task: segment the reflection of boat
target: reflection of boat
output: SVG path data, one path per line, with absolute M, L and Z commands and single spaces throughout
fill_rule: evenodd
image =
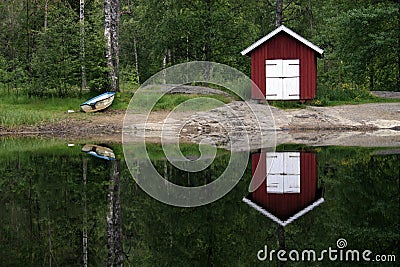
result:
M 317 162 L 315 153 L 303 151 L 293 152 L 266 152 L 252 154 L 252 191 L 247 197 L 243 198 L 244 202 L 261 213 L 282 226 L 286 226 L 295 220 L 299 218 L 324 202 L 323 193 L 323 188 L 318 186 Z
M 116 160 L 115 155 L 112 149 L 106 147 L 90 144 L 86 144 L 82 149 L 82 151 L 90 155 L 92 155 L 99 158 L 107 160 Z
M 80 105 L 82 110 L 85 112 L 94 112 L 105 109 L 111 105 L 113 101 L 115 96 L 115 92 L 106 92 L 89 100 L 85 102 Z

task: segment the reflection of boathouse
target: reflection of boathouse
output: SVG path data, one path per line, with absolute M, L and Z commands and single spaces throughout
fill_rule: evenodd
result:
M 311 210 L 315 207 L 324 202 L 322 188 L 318 188 L 317 163 L 315 153 L 302 151 L 296 152 L 261 152 L 252 154 L 252 192 L 243 201 L 260 212 L 279 224 L 285 226 Z

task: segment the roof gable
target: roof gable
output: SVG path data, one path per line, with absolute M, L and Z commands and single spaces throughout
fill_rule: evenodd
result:
M 262 214 L 266 216 L 275 222 L 281 225 L 282 226 L 286 226 L 310 211 L 324 202 L 324 198 L 322 197 L 318 199 L 314 202 L 298 212 L 286 220 L 284 221 L 280 219 L 276 216 L 270 212 L 268 211 L 263 207 L 254 202 L 249 198 L 243 197 L 242 201 L 258 211 Z
M 309 47 L 319 54 L 322 55 L 324 51 L 320 48 L 304 38 L 285 26 L 283 25 L 282 25 L 262 38 L 257 41 L 241 52 L 242 55 L 246 55 L 250 52 L 270 39 L 274 36 L 283 31 L 291 36 L 305 45 Z

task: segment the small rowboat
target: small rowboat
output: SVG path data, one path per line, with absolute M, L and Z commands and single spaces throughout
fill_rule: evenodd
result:
M 116 160 L 115 155 L 112 149 L 105 147 L 97 145 L 90 144 L 86 144 L 82 149 L 82 151 L 88 154 L 96 157 L 99 158 L 107 160 Z
M 111 105 L 113 101 L 115 96 L 115 92 L 106 92 L 89 100 L 85 102 L 80 105 L 82 110 L 85 112 L 94 112 L 105 109 Z

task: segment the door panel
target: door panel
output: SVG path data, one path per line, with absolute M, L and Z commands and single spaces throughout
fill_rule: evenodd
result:
M 283 85 L 282 86 L 283 79 L 279 78 L 266 78 L 266 99 L 269 100 L 277 100 L 282 99 L 283 95 L 283 89 L 282 91 Z
M 288 152 L 284 154 L 284 164 L 285 164 L 284 168 L 284 172 L 285 174 L 294 175 L 300 174 L 300 153 L 298 152 Z
M 300 76 L 299 69 L 299 60 L 297 59 L 295 60 L 283 60 L 282 63 L 282 77 L 288 78 L 293 77 L 298 77 Z
M 300 193 L 300 174 L 296 174 L 298 175 L 284 175 L 283 178 L 284 179 L 283 184 L 283 192 L 286 193 Z
M 300 77 L 295 77 L 297 78 L 288 78 L 282 79 L 282 86 L 283 90 L 282 95 L 283 99 L 287 99 L 289 100 L 294 99 L 292 100 L 300 99 L 300 90 L 299 85 L 300 87 L 299 78 Z
M 282 167 L 284 163 L 284 157 L 282 153 L 276 152 L 278 153 L 273 152 L 269 152 L 267 153 L 266 154 L 266 161 L 267 171 L 267 175 L 272 174 L 279 174 L 283 173 Z
M 282 77 L 282 60 L 266 60 L 266 77 L 269 78 L 278 78 Z
M 300 152 L 267 152 L 266 155 L 266 164 L 267 168 L 266 183 L 266 189 L 268 193 L 300 193 Z
M 267 184 L 266 189 L 268 193 L 278 193 L 280 194 L 284 192 L 283 175 L 268 175 L 267 178 Z

